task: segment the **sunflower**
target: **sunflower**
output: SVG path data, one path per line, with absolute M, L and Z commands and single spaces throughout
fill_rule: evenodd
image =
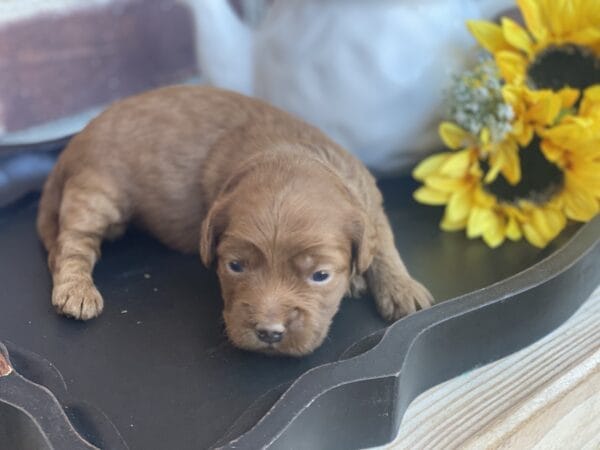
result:
M 544 247 L 559 234 L 569 220 L 587 222 L 600 211 L 600 2 L 581 0 L 519 0 L 527 29 L 504 17 L 499 25 L 483 21 L 468 21 L 468 27 L 482 46 L 492 54 L 493 60 L 486 61 L 456 79 L 448 97 L 450 120 L 440 125 L 440 135 L 446 146 L 453 150 L 429 157 L 416 167 L 412 175 L 424 184 L 413 195 L 421 203 L 446 206 L 440 228 L 447 231 L 465 230 L 469 238 L 481 237 L 491 247 L 497 247 L 507 239 L 518 240 L 523 237 L 536 247 Z
M 577 116 L 567 116 L 556 126 L 540 132 L 542 139 L 540 147 L 546 159 L 559 167 L 564 175 L 563 188 L 559 194 L 558 199 L 567 217 L 577 221 L 588 221 L 600 211 L 600 85 L 586 89 L 584 93 Z
M 543 247 L 558 235 L 565 225 L 566 220 L 558 202 L 550 202 L 542 206 L 523 200 L 516 202 L 506 202 L 484 188 L 483 179 L 484 172 L 481 166 L 477 149 L 473 147 L 454 152 L 447 152 L 431 156 L 418 165 L 413 172 L 413 177 L 425 184 L 413 193 L 416 200 L 427 205 L 445 205 L 444 215 L 440 227 L 446 231 L 454 231 L 466 229 L 467 238 L 482 238 L 490 247 L 495 248 L 502 244 L 507 238 L 514 241 L 524 237 L 535 246 Z
M 478 148 L 480 157 L 488 160 L 490 168 L 485 177 L 485 183 L 492 183 L 500 172 L 513 186 L 521 180 L 521 173 L 518 156 L 519 146 L 527 146 L 533 137 L 535 129 L 552 125 L 563 111 L 573 106 L 579 96 L 579 91 L 566 87 L 557 92 L 546 90 L 533 91 L 524 86 L 503 85 L 498 72 L 491 60 L 484 60 L 472 70 L 455 79 L 447 98 L 449 121 L 442 122 L 439 129 L 440 136 L 447 147 L 456 149 L 468 144 Z
M 579 221 L 588 221 L 600 211 L 600 86 L 587 90 L 582 101 L 580 115 L 566 117 L 554 126 L 539 130 L 540 135 L 535 135 L 527 146 L 519 149 L 518 162 L 522 175 L 515 185 L 501 175 L 490 182 L 486 182 L 486 172 L 491 171 L 490 165 L 481 158 L 481 151 L 475 144 L 452 152 L 445 152 L 428 157 L 413 170 L 413 177 L 424 184 L 414 192 L 414 199 L 424 204 L 446 206 L 440 226 L 444 231 L 455 231 L 465 229 L 468 238 L 481 238 L 493 249 L 508 239 L 515 241 L 523 237 L 534 246 L 543 248 L 559 234 L 566 225 L 568 219 Z
M 591 0 L 517 0 L 527 28 L 525 29 L 509 18 L 502 18 L 501 23 L 497 24 L 485 21 L 468 21 L 467 26 L 479 43 L 493 55 L 503 79 L 508 83 L 520 85 L 525 84 L 535 89 L 551 89 L 557 91 L 567 86 L 578 89 L 584 89 L 600 82 L 600 2 Z

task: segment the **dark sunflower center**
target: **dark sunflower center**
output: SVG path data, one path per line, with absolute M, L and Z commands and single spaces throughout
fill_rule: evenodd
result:
M 519 200 L 526 200 L 538 204 L 543 204 L 547 202 L 557 193 L 562 189 L 564 182 L 564 175 L 560 168 L 546 159 L 539 148 L 540 140 L 536 136 L 528 146 L 519 152 L 522 176 L 520 182 L 514 186 L 508 183 L 503 176 L 498 176 L 494 182 L 484 186 L 485 190 L 492 194 L 502 203 L 517 204 Z M 486 172 L 488 168 L 484 162 L 483 168 Z
M 533 62 L 529 65 L 527 73 L 528 77 L 528 84 L 535 89 L 551 89 L 557 91 L 567 86 L 579 89 L 584 89 L 594 84 L 600 83 L 600 61 L 590 49 L 572 44 L 557 46 L 551 46 L 539 53 Z

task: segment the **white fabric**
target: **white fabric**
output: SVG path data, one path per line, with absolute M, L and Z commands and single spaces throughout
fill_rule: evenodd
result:
M 476 44 L 466 29 L 464 20 L 492 16 L 514 3 L 508 0 L 276 0 L 257 30 L 253 31 L 239 21 L 226 2 L 219 0 L 187 0 L 195 10 L 198 38 L 198 50 L 201 74 L 211 84 L 235 90 L 264 99 L 315 124 L 377 171 L 387 172 L 405 169 L 440 146 L 437 134 L 443 91 L 454 73 L 464 67 Z

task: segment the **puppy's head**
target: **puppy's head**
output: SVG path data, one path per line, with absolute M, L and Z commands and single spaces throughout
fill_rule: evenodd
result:
M 280 354 L 303 355 L 311 352 L 320 345 L 326 336 L 331 322 L 348 287 L 351 275 L 364 272 L 372 260 L 369 223 L 364 213 L 333 174 L 279 170 L 277 174 L 258 169 L 257 173 L 246 174 L 217 199 L 202 226 L 200 251 L 203 261 L 207 267 L 216 262 L 224 304 L 224 317 L 227 334 L 234 345 L 245 349 Z

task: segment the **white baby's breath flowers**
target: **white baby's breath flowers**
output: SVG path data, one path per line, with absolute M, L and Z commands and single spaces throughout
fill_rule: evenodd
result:
M 511 106 L 505 102 L 502 93 L 502 81 L 493 60 L 487 59 L 481 62 L 473 69 L 455 77 L 447 93 L 446 101 L 449 119 L 474 136 L 480 136 L 483 130 L 488 129 L 489 137 L 492 142 L 501 142 L 511 129 L 514 112 Z

